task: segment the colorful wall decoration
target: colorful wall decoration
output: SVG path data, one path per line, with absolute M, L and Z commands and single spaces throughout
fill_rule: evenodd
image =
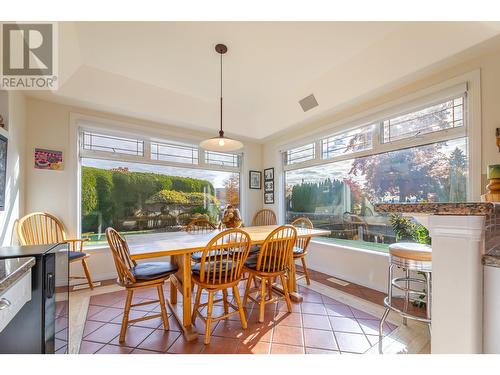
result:
M 60 170 L 63 168 L 63 159 L 62 152 L 60 151 L 41 149 L 35 148 L 35 168 L 39 169 Z

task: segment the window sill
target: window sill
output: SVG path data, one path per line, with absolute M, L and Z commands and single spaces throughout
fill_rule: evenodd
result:
M 99 252 L 103 250 L 109 250 L 109 245 L 105 243 L 101 244 L 91 245 L 85 246 L 84 244 L 84 252 Z
M 368 253 L 366 254 L 378 255 L 382 256 L 387 257 L 389 256 L 388 251 L 378 247 L 374 246 L 371 249 L 369 245 L 363 245 L 363 247 L 356 245 L 354 240 L 351 246 L 351 244 L 337 242 L 333 240 L 323 239 L 318 238 L 311 240 L 312 244 L 340 248 L 344 250 L 354 251 Z

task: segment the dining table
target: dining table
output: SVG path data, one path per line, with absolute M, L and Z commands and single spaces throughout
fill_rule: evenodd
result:
M 170 279 L 170 297 L 167 301 L 171 308 L 172 312 L 182 329 L 186 340 L 190 341 L 196 339 L 198 333 L 191 323 L 192 306 L 191 302 L 192 298 L 191 262 L 191 253 L 203 251 L 212 238 L 223 231 L 217 229 L 209 232 L 191 233 L 184 231 L 155 233 L 144 235 L 130 235 L 126 237 L 131 257 L 134 261 L 170 256 L 170 261 L 178 266 L 178 270 Z M 250 238 L 250 246 L 261 245 L 272 231 L 276 229 L 279 225 L 268 225 L 264 226 L 252 226 L 239 228 L 248 234 Z M 303 299 L 298 290 L 296 283 L 295 264 L 293 260 L 293 253 L 291 255 L 287 278 L 291 301 L 299 302 Z M 319 236 L 325 236 L 331 234 L 329 230 L 296 227 L 298 238 L 309 238 Z M 178 313 L 176 307 L 178 294 L 178 290 L 183 299 L 182 308 L 182 313 Z M 279 290 L 279 285 L 275 287 Z

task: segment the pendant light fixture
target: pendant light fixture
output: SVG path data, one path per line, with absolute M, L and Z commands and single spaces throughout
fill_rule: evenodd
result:
M 223 108 L 222 85 L 222 62 L 223 56 L 227 51 L 227 46 L 223 44 L 217 44 L 215 47 L 216 52 L 220 54 L 220 125 L 219 136 L 205 140 L 200 143 L 200 147 L 206 150 L 220 152 L 229 152 L 236 151 L 243 148 L 243 143 L 237 140 L 232 139 L 224 136 L 223 126 Z

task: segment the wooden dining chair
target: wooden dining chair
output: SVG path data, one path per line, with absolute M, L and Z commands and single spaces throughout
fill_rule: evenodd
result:
M 186 228 L 186 232 L 193 234 L 203 234 L 208 233 L 217 229 L 217 228 L 213 223 L 206 219 L 201 218 L 199 219 L 194 219 L 190 222 L 188 224 Z M 202 252 L 195 252 L 191 254 L 191 258 L 193 262 L 198 263 L 200 262 L 202 256 Z
M 276 215 L 273 210 L 267 209 L 260 209 L 254 216 L 252 222 L 252 226 L 253 226 L 277 225 L 277 220 Z
M 189 222 L 186 227 L 186 232 L 191 233 L 206 233 L 212 231 L 216 229 L 216 225 L 209 221 L 209 220 L 202 218 L 198 218 L 200 219 L 194 219 Z
M 118 277 L 117 280 L 118 284 L 126 288 L 127 294 L 119 339 L 119 343 L 124 341 L 128 325 L 137 322 L 162 317 L 163 325 L 165 332 L 169 329 L 168 319 L 163 288 L 165 281 L 169 280 L 170 276 L 178 271 L 178 267 L 170 262 L 159 262 L 137 263 L 131 259 L 129 249 L 126 241 L 114 228 L 106 228 L 106 237 L 112 253 Z M 130 311 L 132 307 L 147 305 L 159 302 L 161 312 L 158 314 L 148 315 L 134 319 L 129 319 Z M 135 290 L 145 288 L 157 288 L 158 300 L 154 300 L 132 304 L 133 294 Z
M 83 251 L 84 242 L 88 239 L 69 239 L 66 234 L 63 223 L 56 217 L 48 213 L 42 212 L 34 212 L 23 217 L 16 222 L 16 231 L 21 245 L 41 245 L 61 243 L 67 243 L 69 252 L 68 257 L 69 262 L 72 263 L 81 261 L 85 277 L 77 276 L 70 276 L 70 279 L 86 279 L 90 288 L 93 289 L 93 284 L 88 266 L 86 261 L 90 256 Z
M 293 247 L 297 238 L 297 231 L 293 226 L 285 225 L 277 228 L 270 233 L 262 245 L 259 253 L 257 257 L 249 258 L 245 264 L 244 271 L 249 273 L 244 296 L 243 305 L 246 305 L 248 298 L 257 303 L 260 309 L 259 322 L 263 322 L 265 305 L 273 302 L 284 297 L 289 312 L 292 312 L 291 302 L 287 282 L 285 275 L 291 264 Z M 277 298 L 273 296 L 273 290 L 272 286 L 273 282 L 279 276 L 283 289 L 283 297 Z M 260 291 L 258 287 L 251 289 L 251 282 L 256 279 L 260 279 Z M 255 292 L 260 295 L 260 299 L 258 300 L 249 294 Z M 266 288 L 267 290 L 267 299 L 266 296 Z
M 247 233 L 239 229 L 230 229 L 220 233 L 209 242 L 203 251 L 201 262 L 192 267 L 192 280 L 198 286 L 196 294 L 192 317 L 192 322 L 194 325 L 198 315 L 206 322 L 204 343 L 209 345 L 212 323 L 227 318 L 238 313 L 243 329 L 247 329 L 247 323 L 242 304 L 238 288 L 238 284 L 241 279 L 243 268 L 249 252 L 250 238 Z M 212 317 L 213 305 L 222 301 L 224 305 L 224 314 L 217 317 Z M 200 303 L 203 288 L 208 291 L 208 303 Z M 232 293 L 236 301 L 236 305 L 232 304 L 228 299 L 228 289 L 232 288 Z M 214 300 L 214 294 L 221 290 L 223 295 L 221 299 Z M 207 315 L 203 316 L 200 310 L 207 306 Z M 229 311 L 230 306 L 234 311 Z
M 305 257 L 307 254 L 307 250 L 311 237 L 304 238 L 298 238 L 295 245 L 293 249 L 293 257 L 294 261 L 300 259 L 302 264 L 303 272 L 304 274 L 295 278 L 298 280 L 305 277 L 307 285 L 310 285 L 310 278 L 308 269 L 306 265 Z M 310 219 L 306 217 L 299 217 L 292 222 L 291 225 L 298 228 L 313 229 L 313 225 Z

